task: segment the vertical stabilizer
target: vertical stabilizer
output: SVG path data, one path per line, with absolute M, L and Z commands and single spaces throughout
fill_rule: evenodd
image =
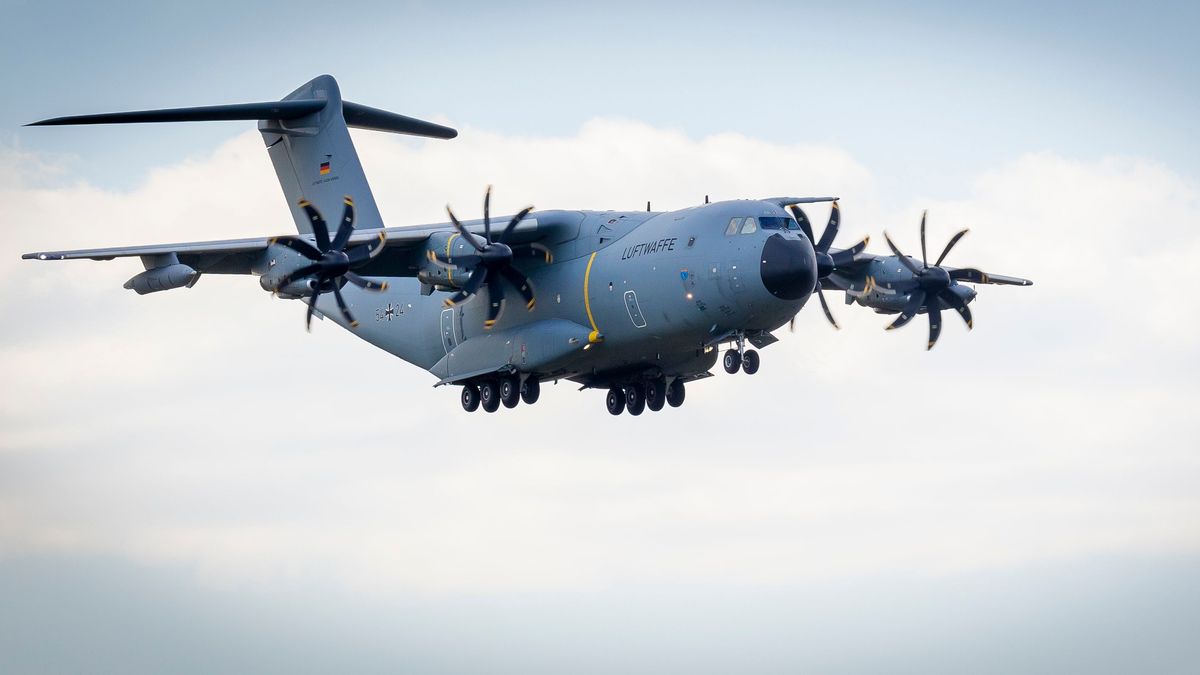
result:
M 282 100 L 321 100 L 326 104 L 314 113 L 293 119 L 261 120 L 258 125 L 298 230 L 302 233 L 312 233 L 311 223 L 299 204 L 303 200 L 310 202 L 323 214 L 328 222 L 335 222 L 341 212 L 343 197 L 349 195 L 356 205 L 356 228 L 370 229 L 383 227 L 383 223 L 349 133 L 338 84 L 332 76 L 322 75 L 305 84 Z

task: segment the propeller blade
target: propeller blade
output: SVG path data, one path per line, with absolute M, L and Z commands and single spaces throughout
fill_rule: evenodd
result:
M 350 312 L 341 293 L 340 286 L 335 282 L 333 286 L 333 292 L 338 307 L 344 317 L 349 324 L 351 328 L 357 328 L 359 324 L 358 323 Z
M 925 299 L 925 292 L 918 290 L 913 293 L 908 304 L 903 309 L 898 318 L 885 329 L 892 330 L 904 326 L 916 316 Z
M 966 324 L 969 330 L 973 328 L 973 319 L 972 314 L 967 304 L 961 297 L 947 289 L 942 291 L 938 296 L 955 310 L 961 317 Z
M 484 246 L 480 244 L 470 232 L 461 224 L 452 211 L 448 204 L 446 209 L 454 227 L 459 232 L 460 236 L 470 243 L 478 252 L 484 252 Z
M 840 326 L 836 321 L 829 307 L 819 284 L 817 287 L 817 292 L 821 306 L 824 311 L 826 317 L 834 328 L 840 330 Z
M 487 316 L 484 323 L 485 330 L 490 330 L 496 322 L 501 312 L 505 298 L 505 292 L 502 284 L 497 280 L 492 280 L 487 286 L 487 290 L 489 303 L 488 307 Z
M 795 331 L 796 315 L 793 315 L 793 316 L 789 322 L 789 332 L 790 332 L 794 333 Z
M 322 252 L 328 251 L 330 247 L 330 240 L 327 226 L 322 216 L 313 205 L 309 201 L 302 199 L 299 204 L 306 214 L 310 221 L 315 237 L 318 249 Z
M 963 229 L 952 237 L 935 263 L 936 266 L 940 266 L 948 254 L 961 238 L 969 232 L 969 229 Z
M 377 238 L 369 244 L 356 246 L 348 251 L 347 254 L 351 267 L 357 267 L 375 258 L 384 250 L 386 241 L 386 235 L 381 229 Z
M 492 186 L 488 185 L 485 192 L 484 209 L 484 218 L 485 238 L 488 243 L 492 243 L 490 220 L 490 197 Z
M 840 218 L 840 208 L 837 201 L 832 203 L 832 208 L 827 225 L 822 235 L 820 240 L 815 247 L 817 251 L 827 253 L 835 238 L 839 230 Z
M 321 270 L 322 265 L 314 263 L 297 269 L 286 275 L 279 281 L 276 287 L 279 288 L 287 285 L 298 279 L 308 276 Z
M 915 264 L 897 248 L 886 231 L 884 233 L 886 242 L 891 250 L 899 259 L 902 264 L 911 272 L 915 275 L 920 275 L 921 270 L 915 266 Z
M 789 208 L 800 227 L 811 243 L 816 241 L 810 222 L 805 213 L 799 206 L 793 205 Z
M 319 284 L 314 288 L 309 300 L 306 316 L 306 330 L 311 332 L 311 320 L 315 310 L 315 306 L 320 293 L 320 286 Z
M 464 287 L 452 296 L 444 301 L 445 306 L 449 307 L 460 303 L 474 295 L 487 278 L 488 274 L 488 270 L 484 267 L 480 267 L 475 270 L 468 279 Z
M 940 305 L 937 297 L 930 297 L 927 309 L 929 322 L 929 340 L 927 346 L 927 351 L 933 348 L 939 338 L 942 326 Z
M 522 220 L 533 210 L 534 206 L 529 206 L 514 215 L 501 234 L 498 241 L 502 243 L 506 243 L 509 236 L 516 226 Z
M 835 253 L 831 256 L 833 260 L 835 268 L 844 266 L 854 261 L 856 256 L 865 250 L 870 240 L 869 235 L 853 246 L 849 248 Z
M 527 277 L 521 272 L 515 268 L 510 266 L 500 268 L 499 272 L 519 291 L 526 303 L 527 310 L 531 311 L 535 308 L 536 300 L 532 286 Z
M 376 282 L 365 278 L 353 272 L 346 272 L 343 276 L 349 282 L 360 288 L 371 291 L 379 292 L 387 290 L 388 286 L 387 282 Z
M 316 247 L 304 240 L 292 238 L 275 238 L 268 243 L 272 244 L 276 244 L 287 247 L 299 253 L 310 260 L 319 260 L 321 257 L 321 253 Z
M 928 269 L 928 257 L 926 251 L 926 221 L 927 211 L 923 211 L 920 227 L 920 233 L 922 256 L 923 267 Z
M 351 197 L 347 195 L 343 198 L 345 206 L 342 219 L 333 241 L 330 246 L 331 250 L 339 251 L 343 249 L 352 234 L 354 230 L 355 208 Z

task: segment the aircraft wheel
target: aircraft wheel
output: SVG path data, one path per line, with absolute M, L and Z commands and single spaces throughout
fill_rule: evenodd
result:
M 645 409 L 646 405 L 645 388 L 640 384 L 635 384 L 625 388 L 626 407 L 629 414 L 635 416 L 640 415 Z
M 468 412 L 473 412 L 479 408 L 480 404 L 480 394 L 479 389 L 476 385 L 468 383 L 462 387 L 461 397 L 461 401 L 463 409 Z
M 490 413 L 494 412 L 498 409 L 500 404 L 499 387 L 496 381 L 492 380 L 486 380 L 480 384 L 480 399 L 483 410 Z
M 624 411 L 626 404 L 626 400 L 624 392 L 619 387 L 612 387 L 608 392 L 606 399 L 606 406 L 611 415 L 619 415 Z
M 499 385 L 499 396 L 500 400 L 506 408 L 515 408 L 520 401 L 521 395 L 521 389 L 519 380 L 517 376 L 508 376 L 501 379 Z
M 741 366 L 744 372 L 751 375 L 756 373 L 759 369 L 760 363 L 760 358 L 758 352 L 754 350 L 748 350 L 744 355 Z
M 540 382 L 532 376 L 522 383 L 520 395 L 523 401 L 527 404 L 532 404 L 536 403 L 540 395 Z
M 736 351 L 731 349 L 726 351 L 724 356 L 723 363 L 724 368 L 727 373 L 732 374 L 737 373 L 742 364 L 742 355 Z
M 645 397 L 647 407 L 652 411 L 656 412 L 662 410 L 666 402 L 667 390 L 665 379 L 660 378 L 649 380 L 645 386 Z
M 686 392 L 684 382 L 676 378 L 667 389 L 666 396 L 666 402 L 672 407 L 680 407 L 684 402 Z

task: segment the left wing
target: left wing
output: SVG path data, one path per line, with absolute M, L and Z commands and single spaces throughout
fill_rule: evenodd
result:
M 174 256 L 177 262 L 188 266 L 201 273 L 226 274 L 249 274 L 275 241 L 286 239 L 299 239 L 315 245 L 314 235 L 281 235 L 283 236 L 152 245 L 55 251 L 32 252 L 22 255 L 22 259 L 45 260 L 110 260 L 121 257 L 141 257 L 150 259 Z M 384 250 L 362 273 L 371 276 L 413 276 L 408 259 L 413 252 L 434 233 L 452 231 L 448 224 L 427 225 L 369 230 L 355 230 L 348 240 L 347 246 L 369 243 L 377 240 L 382 232 L 386 240 Z M 514 238 L 522 243 L 537 239 L 537 218 L 528 218 L 520 223 L 513 232 Z M 483 233 L 482 221 L 464 223 L 469 231 Z

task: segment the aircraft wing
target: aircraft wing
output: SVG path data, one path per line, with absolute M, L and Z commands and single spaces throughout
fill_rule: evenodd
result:
M 846 285 L 833 277 L 839 277 L 843 280 L 858 278 L 866 274 L 871 264 L 876 260 L 887 259 L 895 260 L 895 256 L 881 256 L 868 253 L 858 253 L 851 262 L 839 265 L 836 273 L 821 280 L 821 285 L 824 290 L 846 290 Z M 951 274 L 952 278 L 963 283 L 1001 285 L 1031 286 L 1033 282 L 1027 279 L 1011 276 L 987 273 L 974 268 L 957 268 L 943 265 L 942 269 Z M 839 249 L 831 249 L 831 253 L 836 253 Z
M 30 252 L 22 255 L 22 259 L 45 260 L 110 260 L 121 257 L 150 257 L 174 254 L 180 262 L 201 273 L 218 274 L 251 274 L 252 267 L 265 253 L 274 240 L 286 238 L 300 239 L 316 244 L 313 235 L 288 234 L 277 237 L 266 237 L 166 244 L 55 251 Z M 411 253 L 434 233 L 450 231 L 448 223 L 382 229 L 386 239 L 384 251 L 360 272 L 370 276 L 412 276 Z M 513 242 L 524 243 L 537 239 L 537 220 L 529 217 L 520 223 L 513 232 Z M 348 242 L 348 246 L 369 243 L 379 238 L 380 230 L 356 230 Z M 482 235 L 483 229 L 481 222 L 464 222 L 468 230 Z

